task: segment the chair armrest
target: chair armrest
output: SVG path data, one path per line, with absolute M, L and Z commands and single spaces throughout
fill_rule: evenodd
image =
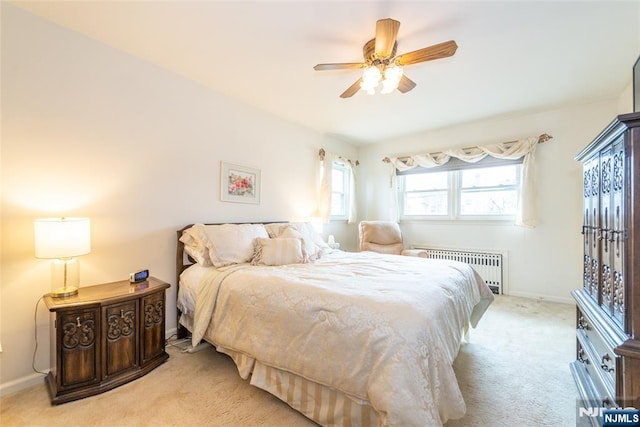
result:
M 429 258 L 428 254 L 425 250 L 417 249 L 404 249 L 406 250 L 402 250 L 401 255 L 410 256 L 420 257 L 425 258 Z

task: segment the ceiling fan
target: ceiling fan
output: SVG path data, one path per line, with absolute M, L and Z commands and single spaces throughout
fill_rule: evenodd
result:
M 457 43 L 452 40 L 420 49 L 396 56 L 397 46 L 397 34 L 401 22 L 388 18 L 377 21 L 375 38 L 367 42 L 363 48 L 364 63 L 336 63 L 318 64 L 314 67 L 316 71 L 350 69 L 363 69 L 362 77 L 360 78 L 340 95 L 341 98 L 348 98 L 354 95 L 361 88 L 371 94 L 375 93 L 375 89 L 382 83 L 381 93 L 388 93 L 397 88 L 403 94 L 415 88 L 417 84 L 403 74 L 403 67 L 409 65 L 452 56 L 457 51 Z

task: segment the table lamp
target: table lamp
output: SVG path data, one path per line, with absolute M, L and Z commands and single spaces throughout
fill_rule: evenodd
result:
M 90 253 L 90 223 L 89 218 L 43 218 L 34 220 L 35 242 L 35 258 L 54 259 L 52 265 L 53 297 L 64 297 L 73 295 L 78 292 L 79 278 L 79 263 L 75 257 Z

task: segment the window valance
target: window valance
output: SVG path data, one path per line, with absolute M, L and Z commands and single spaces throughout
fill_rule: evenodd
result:
M 537 219 L 536 211 L 535 160 L 534 154 L 538 144 L 549 140 L 553 137 L 547 134 L 519 140 L 487 145 L 445 150 L 441 152 L 414 155 L 399 157 L 386 157 L 382 160 L 394 166 L 394 175 L 418 168 L 429 168 L 444 167 L 453 158 L 464 162 L 477 164 L 487 157 L 514 161 L 522 159 L 520 186 L 520 197 L 518 203 L 518 212 L 516 216 L 516 225 L 535 227 Z M 447 169 L 453 170 L 461 168 L 456 166 Z
M 360 161 L 356 160 L 352 160 L 345 158 L 344 157 L 335 155 L 331 153 L 327 153 L 323 148 L 319 148 L 319 157 L 320 161 L 324 161 L 326 157 L 331 157 L 333 162 L 336 162 L 340 164 L 349 165 L 352 167 L 358 166 Z

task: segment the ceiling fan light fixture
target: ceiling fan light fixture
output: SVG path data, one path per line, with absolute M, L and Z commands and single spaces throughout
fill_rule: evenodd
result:
M 400 22 L 389 18 L 377 20 L 375 37 L 363 45 L 363 55 L 364 61 L 360 63 L 330 63 L 318 64 L 313 68 L 318 71 L 327 70 L 352 69 L 363 69 L 362 76 L 341 94 L 340 98 L 350 98 L 361 89 L 374 96 L 376 89 L 382 81 L 381 94 L 391 93 L 396 89 L 403 94 L 407 93 L 416 87 L 416 83 L 403 74 L 403 66 L 415 64 L 448 57 L 454 55 L 458 47 L 454 39 L 441 43 L 396 56 L 398 43 L 397 36 Z
M 381 94 L 388 94 L 392 92 L 397 88 L 397 82 L 394 86 L 394 82 L 392 82 L 388 80 L 384 80 L 382 83 L 382 87 L 380 91 Z
M 385 80 L 397 81 L 398 83 L 401 78 L 403 74 L 403 67 L 399 65 L 395 64 L 391 64 L 385 68 L 384 73 Z
M 375 93 L 375 89 L 379 84 L 382 77 L 382 73 L 377 66 L 368 66 L 363 69 L 362 81 L 360 85 L 361 88 L 371 95 Z
M 403 67 L 396 64 L 391 64 L 385 68 L 384 73 L 384 79 L 382 82 L 382 86 L 381 93 L 385 94 L 390 93 L 397 88 L 403 75 Z

